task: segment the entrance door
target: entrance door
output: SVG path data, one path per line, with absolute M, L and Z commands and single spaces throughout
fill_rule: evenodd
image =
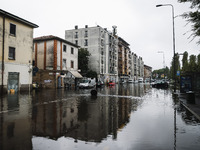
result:
M 61 88 L 61 77 L 59 75 L 58 80 L 58 88 Z
M 9 72 L 8 75 L 8 89 L 10 92 L 10 89 L 14 89 L 15 92 L 18 92 L 19 88 L 19 73 L 17 72 Z

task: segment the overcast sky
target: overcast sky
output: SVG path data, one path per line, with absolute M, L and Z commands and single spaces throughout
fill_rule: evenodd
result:
M 175 26 L 176 52 L 181 53 L 188 51 L 189 55 L 193 54 L 197 55 L 200 53 L 200 49 L 196 42 L 198 39 L 192 41 L 188 38 L 192 32 L 186 33 L 192 29 L 190 24 L 186 26 L 186 21 L 182 18 L 178 16 L 189 10 L 190 3 L 183 4 L 176 1 L 178 0 L 33 0 L 0 0 L 0 8 L 38 25 L 39 27 L 34 30 L 34 37 L 49 35 L 54 35 L 64 39 L 65 34 L 65 30 L 74 29 L 75 24 L 80 28 L 84 28 L 86 24 L 90 27 L 98 25 L 111 31 L 113 25 L 117 25 L 117 34 L 129 43 L 131 51 L 142 57 L 145 64 L 152 67 L 153 70 L 163 68 L 163 54 L 157 51 L 163 51 L 165 58 L 165 65 L 169 67 L 173 56 L 172 27 L 172 10 L 170 6 L 160 7 L 156 7 L 157 4 L 173 4 L 175 11 Z

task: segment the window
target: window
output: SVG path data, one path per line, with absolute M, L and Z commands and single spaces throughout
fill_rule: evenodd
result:
M 66 52 L 66 45 L 64 45 L 63 48 L 63 52 Z
M 15 60 L 15 48 L 13 47 L 9 47 L 9 54 L 8 59 L 13 60 Z
M 88 41 L 89 40 L 85 39 L 84 46 L 88 46 Z
M 65 67 L 66 69 L 66 59 L 63 59 L 63 65 L 62 63 L 64 69 Z
M 78 32 L 75 32 L 75 38 L 78 38 Z
M 74 49 L 75 48 L 71 47 L 71 54 L 74 54 Z
M 88 31 L 85 31 L 85 35 L 83 36 L 88 37 Z
M 71 68 L 74 68 L 74 61 L 71 61 Z
M 10 35 L 16 36 L 16 25 L 15 25 L 11 23 L 10 24 Z
M 78 40 L 75 40 L 75 44 L 78 45 Z

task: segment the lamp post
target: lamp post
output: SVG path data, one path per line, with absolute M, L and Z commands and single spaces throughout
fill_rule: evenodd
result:
M 163 68 L 165 68 L 165 59 L 164 52 L 162 51 L 158 51 L 158 53 L 163 53 Z
M 174 93 L 176 93 L 176 74 L 175 63 L 176 65 L 175 59 L 176 61 L 175 56 L 175 35 L 174 20 L 174 8 L 172 4 L 158 4 L 160 5 L 156 5 L 156 7 L 169 6 L 173 7 L 172 8 L 172 14 L 173 28 L 173 51 L 174 55 L 173 53 L 174 57 L 173 55 L 174 63 Z
M 164 81 L 165 79 L 165 60 L 164 51 L 158 51 L 158 53 L 162 53 L 163 55 L 163 63 L 164 75 Z

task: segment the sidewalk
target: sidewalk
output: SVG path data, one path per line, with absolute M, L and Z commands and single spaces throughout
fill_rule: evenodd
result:
M 190 111 L 199 121 L 200 119 L 200 95 L 195 95 L 195 101 L 194 103 L 190 103 L 187 99 L 187 94 L 185 93 L 179 93 L 178 95 L 179 99 L 184 107 Z

